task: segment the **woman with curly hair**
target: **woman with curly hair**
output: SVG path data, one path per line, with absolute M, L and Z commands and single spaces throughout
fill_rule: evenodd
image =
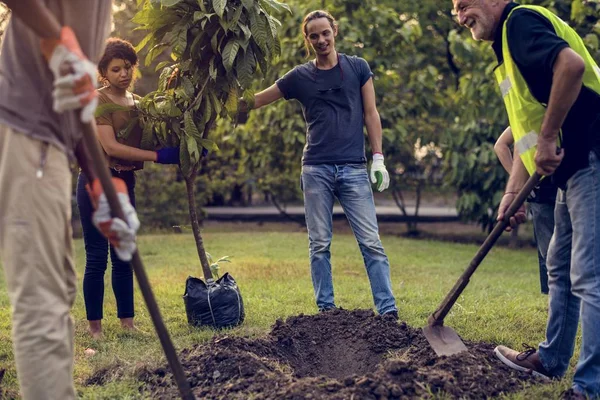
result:
M 112 175 L 121 178 L 126 183 L 131 204 L 135 207 L 135 171 L 143 168 L 143 161 L 152 161 L 164 164 L 179 164 L 179 148 L 166 148 L 154 151 L 140 149 L 142 131 L 138 125 L 123 139 L 116 134 L 126 128 L 130 120 L 135 117 L 135 105 L 140 97 L 129 91 L 134 79 L 134 72 L 138 62 L 138 57 L 132 45 L 126 41 L 115 37 L 107 40 L 105 51 L 98 65 L 98 70 L 103 87 L 98 90 L 99 104 L 96 120 L 98 127 L 98 138 L 106 155 Z M 85 175 L 80 173 L 77 186 L 77 199 L 84 238 L 86 257 L 86 263 L 83 284 L 84 299 L 90 335 L 96 339 L 102 338 L 102 328 L 104 289 L 104 275 L 107 268 L 109 247 L 108 241 L 96 228 L 92 222 L 93 207 L 86 189 L 87 181 Z M 129 263 L 121 261 L 111 244 L 110 250 L 112 269 L 112 285 L 117 307 L 117 315 L 123 328 L 127 330 L 135 330 L 134 323 L 133 273 Z M 103 104 L 116 104 L 128 108 L 128 111 L 101 112 Z

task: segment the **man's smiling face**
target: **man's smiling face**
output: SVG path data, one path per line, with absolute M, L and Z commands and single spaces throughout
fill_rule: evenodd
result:
M 506 0 L 453 0 L 454 10 L 457 16 L 459 24 L 469 28 L 474 39 L 490 41 L 494 39 L 502 13 L 508 1 Z

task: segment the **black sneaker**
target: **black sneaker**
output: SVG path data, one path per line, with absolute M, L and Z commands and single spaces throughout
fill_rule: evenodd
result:
M 495 355 L 506 365 L 517 370 L 526 372 L 546 380 L 550 380 L 552 377 L 543 366 L 536 349 L 528 345 L 522 344 L 526 351 L 520 352 L 520 353 L 505 346 L 497 346 L 494 350 Z
M 321 313 L 329 311 L 335 310 L 338 308 L 335 306 L 331 306 L 329 307 L 322 307 L 318 309 L 318 312 Z
M 385 318 L 392 319 L 396 321 L 400 320 L 399 319 L 399 316 L 398 311 L 397 311 L 393 310 L 395 311 L 390 311 L 383 314 L 382 316 Z

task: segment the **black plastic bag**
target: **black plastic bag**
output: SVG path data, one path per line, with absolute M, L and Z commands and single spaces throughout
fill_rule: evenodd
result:
M 187 278 L 185 292 L 183 297 L 189 324 L 196 326 L 209 326 L 217 329 L 237 326 L 243 322 L 245 315 L 243 301 L 238 287 L 234 279 L 227 272 L 223 276 L 207 285 L 203 280 L 191 276 Z

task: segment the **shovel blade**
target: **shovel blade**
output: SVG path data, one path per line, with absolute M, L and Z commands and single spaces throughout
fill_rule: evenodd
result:
M 424 335 L 435 352 L 439 356 L 449 356 L 468 350 L 458 335 L 452 328 L 441 325 L 427 325 L 423 330 Z

